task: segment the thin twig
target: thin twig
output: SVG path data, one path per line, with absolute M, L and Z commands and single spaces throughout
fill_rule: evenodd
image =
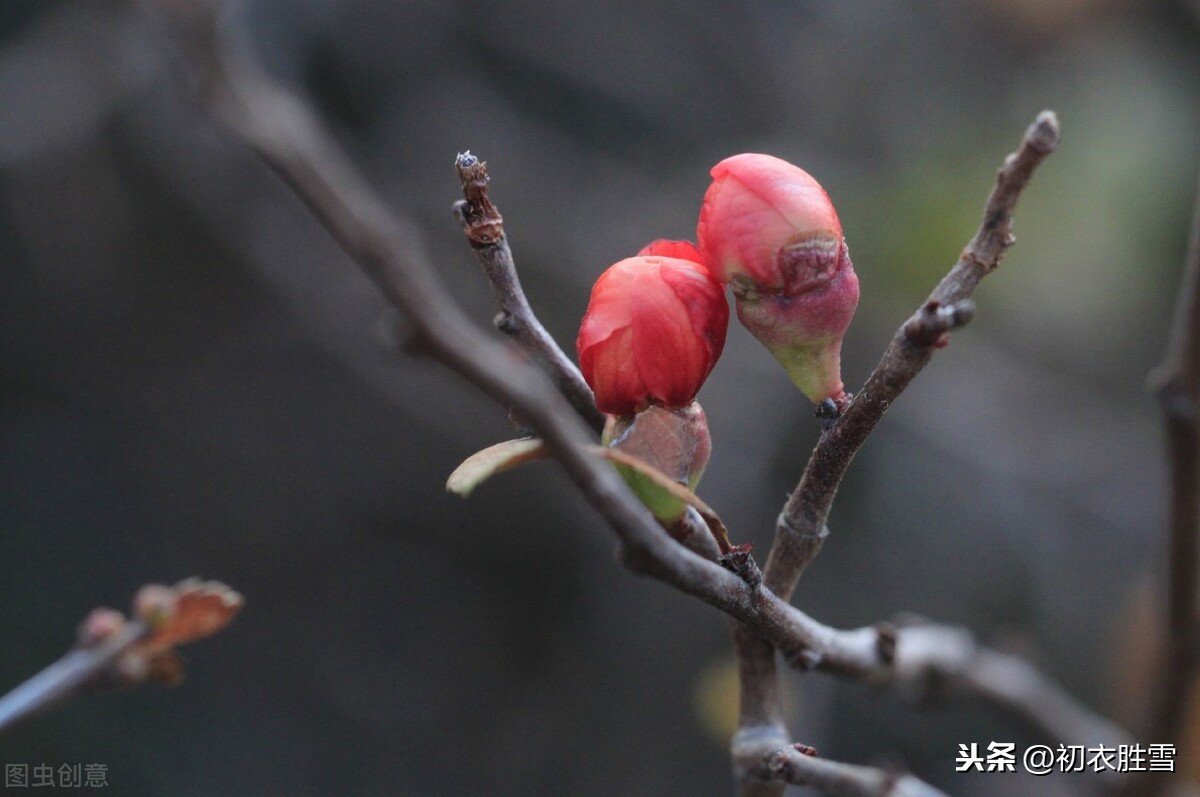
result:
M 1027 131 L 1018 150 L 1006 158 L 985 208 L 983 223 L 958 260 L 918 312 L 900 328 L 872 374 L 840 418 L 822 436 L 812 454 L 797 487 L 790 496 L 777 522 L 776 536 L 764 570 L 765 584 L 783 599 L 790 600 L 801 572 L 817 550 L 807 540 L 824 526 L 839 485 L 849 463 L 887 409 L 931 358 L 934 350 L 945 343 L 942 334 L 970 319 L 967 301 L 982 278 L 996 268 L 1007 248 L 1014 242 L 1010 226 L 1016 202 L 1036 167 L 1057 147 L 1060 130 L 1054 112 L 1043 111 Z
M 596 407 L 593 393 L 578 369 L 536 317 L 523 291 L 504 230 L 502 217 L 488 195 L 489 174 L 485 163 L 467 151 L 456 158 L 456 169 L 465 198 L 454 206 L 463 224 L 465 234 L 475 252 L 494 291 L 501 310 L 494 322 L 498 329 L 511 337 L 546 369 L 560 391 L 591 427 L 598 432 L 604 428 L 605 416 Z
M 1167 632 L 1163 671 L 1152 709 L 1152 741 L 1182 744 L 1182 725 L 1190 686 L 1200 672 L 1200 192 L 1198 188 L 1189 244 L 1184 263 L 1182 282 L 1165 359 L 1150 378 L 1162 410 L 1170 478 Z M 1161 775 L 1146 784 L 1145 795 L 1159 794 L 1170 778 Z
M 541 372 L 472 324 L 444 290 L 411 237 L 364 182 L 308 107 L 231 53 L 218 40 L 212 4 L 199 1 L 169 7 L 204 75 L 204 94 L 211 112 L 237 134 L 298 193 L 338 242 L 377 284 L 384 296 L 409 318 L 417 345 L 500 403 L 515 408 L 531 423 L 585 497 L 608 522 L 622 544 L 622 560 L 635 572 L 656 578 L 727 613 L 783 652 L 791 665 L 817 669 L 875 683 L 891 684 L 926 680 L 930 674 L 952 682 L 971 669 L 978 650 L 972 645 L 941 651 L 939 634 L 929 629 L 904 629 L 894 634 L 875 628 L 839 631 L 819 623 L 758 585 L 751 585 L 727 569 L 693 553 L 670 538 L 607 463 L 591 454 L 592 432 Z M 1067 709 L 1084 718 L 1089 712 L 1066 697 Z
M 120 612 L 107 608 L 98 608 L 91 611 L 79 627 L 77 645 L 59 660 L 0 698 L 0 733 L 33 716 L 95 689 L 135 685 L 147 679 L 173 685 L 183 679 L 183 661 L 174 648 L 208 636 L 227 626 L 242 608 L 243 598 L 224 584 L 191 578 L 170 586 L 149 583 L 139 589 L 133 600 L 133 617 L 128 619 Z
M 0 733 L 7 731 L 21 722 L 58 706 L 89 691 L 111 677 L 114 663 L 148 634 L 148 628 L 140 622 L 130 621 L 94 647 L 82 647 L 70 651 L 57 661 L 0 698 Z
M 836 797 L 947 797 L 943 792 L 910 775 L 826 760 L 792 746 L 786 746 L 763 758 L 758 767 L 759 777 L 773 779 L 786 783 L 813 787 L 824 794 Z

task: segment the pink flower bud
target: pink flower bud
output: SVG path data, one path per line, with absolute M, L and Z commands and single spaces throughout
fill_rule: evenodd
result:
M 728 309 L 722 288 L 699 263 L 673 257 L 639 256 L 620 261 L 604 272 L 595 283 L 576 344 L 582 373 L 594 392 L 598 408 L 614 415 L 631 415 L 654 403 L 673 409 L 690 404 L 723 350 L 728 320 Z
M 840 345 L 858 302 L 859 288 L 835 209 L 823 188 L 807 172 L 778 158 L 761 154 L 740 154 L 721 161 L 711 170 L 713 181 L 705 196 L 698 224 L 698 239 L 705 265 L 714 276 L 734 289 L 739 320 L 785 367 L 793 381 L 815 404 L 828 397 L 840 405 L 846 401 L 840 373 Z
M 677 258 L 691 261 L 703 265 L 703 258 L 697 246 L 689 241 L 677 241 L 665 239 L 658 239 L 648 244 L 638 252 L 638 256 L 656 256 Z

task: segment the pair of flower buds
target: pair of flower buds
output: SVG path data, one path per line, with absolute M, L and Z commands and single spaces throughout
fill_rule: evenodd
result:
M 723 350 L 729 318 L 723 285 L 732 287 L 739 320 L 782 364 L 797 387 L 815 404 L 831 399 L 840 411 L 848 401 L 840 375 L 840 344 L 858 303 L 859 289 L 834 207 L 821 185 L 805 171 L 776 157 L 760 154 L 740 154 L 721 161 L 711 171 L 713 181 L 705 195 L 697 227 L 698 246 L 689 242 L 658 240 L 606 270 L 595 283 L 576 343 L 581 369 L 601 411 L 625 420 L 649 408 L 681 409 L 690 405 Z

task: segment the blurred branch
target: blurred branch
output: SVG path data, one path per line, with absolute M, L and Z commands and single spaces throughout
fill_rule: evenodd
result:
M 49 710 L 71 699 L 100 689 L 132 686 L 148 679 L 174 685 L 183 679 L 183 664 L 173 648 L 210 635 L 225 627 L 241 609 L 242 597 L 221 583 L 189 579 L 173 586 L 147 585 L 140 589 L 134 599 L 133 619 L 127 620 L 119 611 L 103 608 L 94 609 L 79 627 L 77 646 L 56 662 L 0 698 L 0 735 L 28 718 Z
M 780 797 L 788 779 L 764 774 L 761 764 L 773 752 L 788 746 L 790 737 L 784 721 L 775 649 L 771 644 L 745 625 L 735 624 L 733 631 L 734 646 L 738 664 L 740 695 L 738 728 L 731 742 L 731 754 L 735 783 L 740 797 Z
M 1123 729 L 1091 711 L 1023 659 L 980 646 L 966 629 L 929 623 L 898 628 L 886 623 L 849 631 L 827 629 L 798 611 L 794 612 L 812 625 L 795 635 L 803 638 L 804 646 L 789 648 L 774 641 L 789 663 L 850 677 L 871 685 L 889 687 L 922 702 L 944 697 L 966 697 L 999 707 L 1024 722 L 1039 735 L 1054 742 L 1118 745 L 1132 743 L 1132 737 Z
M 1016 203 L 1037 166 L 1057 147 L 1060 131 L 1054 112 L 1043 111 L 1028 129 L 1017 151 L 1006 158 L 984 210 L 983 223 L 958 260 L 914 316 L 899 329 L 874 371 L 839 419 L 821 437 L 810 458 L 799 483 L 790 496 L 778 520 L 775 539 L 764 569 L 765 584 L 785 600 L 790 600 L 803 569 L 820 548 L 810 541 L 824 526 L 839 485 L 850 462 L 889 406 L 929 361 L 935 349 L 945 345 L 945 332 L 969 320 L 972 309 L 967 301 L 982 278 L 997 267 L 1006 249 L 1014 242 L 1010 226 Z
M 841 631 L 823 625 L 787 603 L 753 579 L 745 579 L 673 541 L 632 494 L 613 468 L 592 453 L 592 432 L 539 370 L 474 325 L 444 290 L 404 224 L 392 216 L 360 176 L 310 109 L 220 42 L 213 3 L 176 1 L 155 6 L 168 11 L 202 73 L 204 97 L 211 112 L 239 136 L 296 191 L 327 229 L 410 322 L 414 346 L 441 361 L 498 402 L 516 409 L 541 437 L 585 497 L 607 521 L 621 542 L 622 561 L 635 572 L 657 578 L 729 614 L 781 651 L 792 666 L 817 669 L 877 684 L 921 684 L 931 679 L 961 685 L 963 691 L 999 701 L 1002 707 L 1019 710 L 1011 698 L 1027 694 L 1018 683 L 1009 695 L 980 689 L 968 677 L 979 664 L 979 652 L 966 632 L 935 627 L 896 630 L 886 627 Z M 1057 709 L 1098 730 L 1093 738 L 1124 738 L 1124 733 L 1103 733 L 1111 727 L 1063 694 Z M 1045 728 L 1056 727 L 1052 717 L 1034 717 Z
M 943 792 L 910 775 L 820 759 L 812 750 L 801 745 L 790 745 L 781 748 L 761 759 L 755 771 L 764 780 L 812 787 L 825 794 L 840 797 L 947 797 Z
M 537 319 L 523 291 L 503 227 L 503 219 L 488 195 L 489 178 L 485 163 L 468 152 L 459 154 L 456 160 L 456 168 L 465 198 L 454 206 L 463 224 L 465 234 L 476 254 L 495 293 L 501 312 L 495 319 L 495 327 L 511 337 L 549 372 L 557 387 L 575 409 L 597 433 L 603 429 L 605 417 L 596 407 L 593 394 L 579 370 Z
M 973 696 L 985 703 L 1004 705 L 1009 712 L 1051 741 L 1066 744 L 1102 744 L 1112 747 L 1130 744 L 1135 740 L 1126 730 L 1092 712 L 1073 698 L 1025 659 L 984 648 L 978 648 L 970 659 L 961 669 L 957 685 L 952 682 L 945 686 Z
M 1162 410 L 1170 477 L 1168 559 L 1169 568 L 1166 648 L 1162 675 L 1152 717 L 1153 740 L 1183 744 L 1183 718 L 1191 685 L 1200 670 L 1200 192 L 1198 188 L 1189 244 L 1184 263 L 1182 282 L 1166 357 L 1150 378 Z M 1154 778 L 1145 794 L 1158 794 L 1170 778 L 1164 775 Z
M 116 661 L 149 632 L 142 623 L 130 622 L 119 630 L 95 644 L 71 650 L 60 659 L 0 698 L 0 733 L 7 731 L 24 720 L 48 711 L 69 700 L 97 688 L 105 681 L 116 682 L 113 670 Z

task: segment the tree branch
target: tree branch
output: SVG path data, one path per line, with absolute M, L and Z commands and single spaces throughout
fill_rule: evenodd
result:
M 784 781 L 777 779 L 763 780 L 759 766 L 764 756 L 787 745 L 790 738 L 784 719 L 775 648 L 744 625 L 735 625 L 733 637 L 738 666 L 740 702 L 738 729 L 731 742 L 731 757 L 740 797 L 778 797 L 783 793 Z M 811 562 L 829 534 L 827 527 L 823 526 L 815 534 L 807 535 L 797 541 L 804 549 L 804 559 Z
M 839 419 L 821 437 L 810 458 L 799 483 L 790 496 L 778 519 L 775 539 L 763 572 L 766 585 L 785 600 L 790 600 L 803 569 L 820 548 L 809 541 L 824 526 L 843 475 L 854 456 L 887 409 L 931 358 L 935 349 L 944 345 L 944 333 L 970 319 L 971 306 L 967 301 L 982 278 L 996 268 L 1007 248 L 1014 242 L 1010 226 L 1016 202 L 1037 166 L 1057 147 L 1060 131 L 1054 113 L 1044 110 L 1026 132 L 1018 150 L 1006 158 L 985 209 L 982 225 L 953 267 L 913 317 L 900 328 L 872 374 Z
M 790 737 L 784 721 L 775 649 L 771 644 L 745 625 L 733 624 L 733 639 L 737 658 L 740 691 L 739 726 L 731 742 L 731 758 L 734 770 L 734 778 L 740 797 L 778 797 L 783 793 L 784 780 L 772 777 L 764 777 L 760 764 L 771 753 L 790 744 Z
M 0 734 L 30 718 L 50 710 L 97 687 L 105 680 L 113 680 L 113 664 L 148 633 L 147 627 L 139 622 L 130 622 L 97 645 L 71 650 L 60 659 L 0 698 Z
M 825 794 L 837 797 L 947 797 L 943 792 L 910 775 L 822 759 L 802 746 L 786 746 L 761 759 L 756 770 L 762 779 L 812 787 Z
M 128 620 L 120 612 L 105 608 L 94 609 L 79 627 L 77 645 L 59 660 L 0 698 L 0 734 L 36 715 L 47 711 L 69 700 L 94 690 L 135 685 L 149 679 L 172 685 L 179 683 L 183 676 L 183 662 L 173 648 L 210 635 L 225 627 L 241 609 L 242 597 L 221 583 L 188 579 L 173 586 L 145 585 L 136 594 L 133 603 L 133 618 Z
M 578 369 L 536 317 L 523 291 L 505 234 L 501 215 L 488 196 L 489 177 L 485 163 L 467 151 L 456 158 L 456 168 L 465 199 L 455 204 L 456 212 L 463 224 L 465 234 L 475 252 L 494 291 L 501 310 L 494 323 L 498 329 L 511 337 L 541 365 L 547 370 L 559 390 L 596 433 L 603 429 L 606 417 L 596 407 L 593 393 Z
M 1198 188 L 1189 244 L 1184 263 L 1182 282 L 1165 359 L 1150 377 L 1162 411 L 1170 479 L 1168 530 L 1169 567 L 1166 648 L 1162 672 L 1152 714 L 1153 740 L 1182 744 L 1184 711 L 1189 703 L 1184 699 L 1200 670 L 1200 192 Z M 1158 794 L 1170 779 L 1166 775 L 1155 778 L 1145 794 Z
M 855 679 L 877 687 L 888 687 L 921 702 L 947 697 L 969 697 L 998 707 L 1050 741 L 1072 744 L 1103 743 L 1112 746 L 1131 743 L 1132 737 L 1125 730 L 1094 713 L 1022 659 L 979 646 L 967 629 L 931 624 L 897 627 L 886 623 L 842 632 L 823 625 L 763 589 L 762 610 L 766 620 L 751 625 L 777 647 L 790 665 L 802 669 L 813 669 Z
M 392 217 L 359 176 L 308 107 L 233 54 L 218 39 L 212 3 L 199 1 L 166 5 L 202 71 L 204 96 L 211 112 L 241 138 L 295 190 L 343 248 L 377 284 L 384 296 L 408 317 L 418 346 L 500 403 L 516 408 L 545 442 L 588 501 L 606 519 L 622 544 L 622 561 L 635 572 L 656 578 L 721 610 L 779 649 L 793 667 L 814 668 L 877 684 L 923 683 L 931 678 L 973 689 L 968 676 L 978 665 L 978 650 L 965 632 L 930 627 L 896 630 L 872 628 L 841 632 L 819 623 L 756 583 L 752 584 L 672 540 L 635 498 L 613 468 L 590 452 L 592 433 L 542 373 L 472 324 L 444 290 L 405 226 Z M 1110 727 L 1064 695 L 1059 709 L 1100 730 Z M 1010 698 L 973 688 L 976 693 L 1013 709 Z M 1041 716 L 1034 719 L 1045 729 L 1056 723 Z M 945 650 L 945 637 L 958 642 Z

